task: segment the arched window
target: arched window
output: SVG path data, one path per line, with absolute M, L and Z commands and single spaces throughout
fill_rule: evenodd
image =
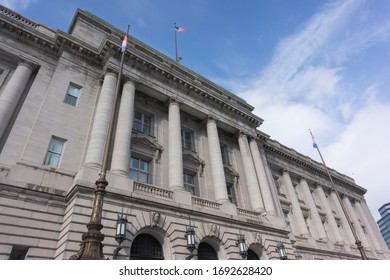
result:
M 198 260 L 218 260 L 218 256 L 216 251 L 213 248 L 213 247 L 206 243 L 205 242 L 201 242 L 198 247 Z
M 248 250 L 247 260 L 260 260 L 259 256 L 253 251 L 253 250 L 249 249 Z
M 131 260 L 163 260 L 164 258 L 162 247 L 158 240 L 152 236 L 148 234 L 139 234 L 134 240 L 131 246 L 131 250 L 130 257 Z

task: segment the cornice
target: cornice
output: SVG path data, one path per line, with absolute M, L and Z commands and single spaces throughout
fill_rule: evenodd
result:
M 242 99 L 216 85 L 210 81 L 202 77 L 132 37 L 129 35 L 128 47 L 125 56 L 125 64 L 129 65 L 133 68 L 137 68 L 151 75 L 159 77 L 167 83 L 175 86 L 185 93 L 190 94 L 195 98 L 200 99 L 215 108 L 223 111 L 233 117 L 239 119 L 251 127 L 255 128 L 261 125 L 263 120 L 251 112 L 254 108 Z M 2 31 L 15 39 L 31 46 L 44 53 L 53 57 L 58 57 L 65 50 L 87 61 L 91 64 L 97 66 L 103 66 L 109 57 L 120 57 L 121 36 L 123 38 L 124 33 L 92 15 L 78 9 L 71 26 L 73 26 L 77 16 L 82 14 L 83 18 L 87 18 L 94 24 L 103 25 L 107 31 L 110 31 L 103 40 L 99 48 L 95 48 L 76 38 L 69 34 L 59 30 L 54 31 L 47 29 L 53 33 L 53 38 L 37 30 L 37 24 L 30 22 L 25 18 L 21 21 L 4 13 L 0 15 L 0 25 Z M 5 7 L 3 10 L 8 11 Z
M 278 156 L 288 161 L 295 163 L 300 166 L 309 171 L 321 177 L 326 181 L 329 181 L 329 178 L 326 172 L 323 168 L 323 165 L 315 161 L 310 158 L 299 153 L 292 149 L 282 145 L 274 140 L 270 140 L 263 144 L 264 150 L 268 152 Z M 331 174 L 333 181 L 338 185 L 345 188 L 352 190 L 360 195 L 364 195 L 367 190 L 361 187 L 354 183 L 353 179 L 345 175 L 340 173 L 333 169 L 328 168 Z
M 56 57 L 58 52 L 59 47 L 55 43 L 54 39 L 32 28 L 24 26 L 22 23 L 13 21 L 8 18 L 0 13 L 0 32 L 13 39 L 27 45 L 32 47 L 50 57 Z

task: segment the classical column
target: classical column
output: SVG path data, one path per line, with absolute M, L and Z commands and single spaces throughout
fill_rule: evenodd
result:
M 217 125 L 214 119 L 209 117 L 207 123 L 207 135 L 208 139 L 209 151 L 211 166 L 211 170 L 213 181 L 216 202 L 225 203 L 229 201 L 227 192 L 226 181 L 224 171 L 224 167 L 223 165 L 221 152 Z
M 116 130 L 115 136 L 115 140 L 113 148 L 113 153 L 111 165 L 111 172 L 114 173 L 123 175 L 128 176 L 129 171 L 130 157 L 130 150 L 131 134 L 133 122 L 134 112 L 135 84 L 131 81 L 127 81 L 123 87 L 121 99 Z
M 326 233 L 319 214 L 316 204 L 313 198 L 312 194 L 305 178 L 301 178 L 300 183 L 299 185 L 303 192 L 306 198 L 306 202 L 310 210 L 311 216 L 311 218 L 317 230 L 319 239 L 322 240 L 327 240 L 327 235 Z
M 33 66 L 25 62 L 20 62 L 12 75 L 11 79 L 9 80 L 0 97 L 0 139 L 1 139 L 15 109 L 21 97 L 33 70 Z
M 348 197 L 349 196 L 344 196 L 343 201 L 344 204 L 348 212 L 350 218 L 353 224 L 355 230 L 357 234 L 359 239 L 362 243 L 362 246 L 365 248 L 369 247 L 369 244 L 367 239 L 356 214 Z
M 354 245 L 355 243 L 355 239 L 348 222 L 341 205 L 339 201 L 335 192 L 333 191 L 332 190 L 330 195 L 336 208 L 336 212 L 337 212 L 340 218 L 342 223 L 342 227 L 345 234 L 347 238 L 346 243 L 349 245 Z
M 253 210 L 261 212 L 265 210 L 258 182 L 254 165 L 247 138 L 247 135 L 243 134 L 240 134 L 238 139 L 240 151 L 242 159 L 245 176 L 248 187 L 249 194 L 252 207 Z
M 268 182 L 264 164 L 262 160 L 262 159 L 256 139 L 252 138 L 250 141 L 250 148 L 257 176 L 260 186 L 261 192 L 263 199 L 265 208 L 268 213 L 275 215 L 276 211 L 271 192 L 269 183 Z
M 168 127 L 169 131 L 169 149 L 168 153 L 169 167 L 169 188 L 172 190 L 184 190 L 183 175 L 183 165 L 182 150 L 181 133 L 180 112 L 179 103 L 174 100 L 171 100 L 169 106 L 169 123 Z
M 103 156 L 110 118 L 113 107 L 114 98 L 116 86 L 117 78 L 116 74 L 111 72 L 107 72 L 104 77 L 104 79 L 94 119 L 87 152 L 86 157 L 85 163 L 87 165 L 99 168 L 101 165 Z
M 316 192 L 320 200 L 325 212 L 327 217 L 327 221 L 333 234 L 333 236 L 335 240 L 334 241 L 338 243 L 342 243 L 343 239 L 340 233 L 338 226 L 331 208 L 324 192 L 322 186 L 318 185 L 316 189 Z
M 283 174 L 283 182 L 286 187 L 287 192 L 292 206 L 292 213 L 297 226 L 297 230 L 300 235 L 305 237 L 309 236 L 309 234 L 305 220 L 297 197 L 288 171 L 284 169 Z
M 360 202 L 362 207 L 366 214 L 366 216 L 370 223 L 372 229 L 380 246 L 380 250 L 383 252 L 387 252 L 387 245 L 383 238 L 383 237 L 380 231 L 376 222 L 373 217 L 367 204 L 365 200 L 364 200 Z
M 363 209 L 360 201 L 356 201 L 355 203 L 355 207 L 360 217 L 363 221 L 368 234 L 371 238 L 370 238 L 372 242 L 372 247 L 376 250 L 381 250 L 381 246 L 380 246 L 375 234 L 372 228 L 371 227 L 369 220 L 364 210 Z

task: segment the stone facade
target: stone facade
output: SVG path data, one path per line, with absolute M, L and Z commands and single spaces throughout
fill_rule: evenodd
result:
M 279 259 L 277 244 L 283 242 L 288 259 L 359 259 L 360 255 L 343 211 L 322 165 L 273 140 L 258 128 L 264 120 L 252 113 L 254 108 L 244 100 L 193 72 L 134 38 L 129 39 L 124 61 L 123 76 L 116 107 L 114 137 L 110 149 L 107 179 L 108 185 L 103 207 L 104 256 L 111 258 L 116 247 L 115 235 L 117 215 L 123 212 L 127 217 L 127 238 L 117 258 L 185 259 L 189 255 L 185 235 L 187 226 L 191 224 L 195 230 L 199 258 L 241 259 L 236 238 L 243 234 L 249 249 L 249 259 Z M 0 15 L 0 259 L 16 258 L 37 259 L 68 259 L 77 252 L 91 214 L 96 180 L 99 176 L 110 118 L 113 109 L 121 54 L 120 47 L 124 33 L 88 12 L 77 9 L 68 33 L 45 27 L 1 6 Z M 354 180 L 334 170 L 330 170 L 333 180 L 369 258 L 374 259 L 390 259 L 390 254 L 364 199 L 365 189 L 357 185 Z

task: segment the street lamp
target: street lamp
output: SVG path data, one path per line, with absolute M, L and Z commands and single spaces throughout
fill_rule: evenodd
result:
M 127 216 L 122 214 L 118 214 L 118 216 L 116 226 L 116 230 L 115 239 L 118 243 L 118 245 L 116 249 L 114 250 L 113 259 L 117 259 L 116 258 L 119 252 L 123 247 L 122 248 L 121 244 L 125 239 L 126 241 L 126 228 L 128 220 L 127 221 Z
M 236 245 L 238 245 L 239 249 L 239 253 L 242 258 L 245 259 L 248 255 L 248 248 L 245 242 L 245 236 L 240 234 L 240 235 L 237 236 L 237 240 Z
M 106 187 L 108 186 L 108 182 L 106 179 L 106 175 L 108 167 L 109 153 L 111 145 L 113 131 L 116 112 L 116 106 L 119 94 L 123 69 L 124 59 L 126 51 L 125 49 L 122 51 L 117 82 L 116 85 L 116 89 L 114 97 L 113 106 L 108 127 L 103 154 L 101 169 L 99 174 L 99 178 L 95 183 L 96 187 L 95 196 L 92 207 L 92 211 L 89 223 L 86 226 L 88 231 L 82 234 L 82 242 L 78 252 L 70 257 L 71 260 L 101 260 L 105 259 L 103 252 L 103 246 L 102 242 L 105 237 L 101 230 L 103 227 L 102 220 L 104 197 L 106 193 Z M 127 45 L 127 39 L 130 25 L 128 25 L 127 32 L 122 44 Z
M 285 247 L 283 243 L 282 242 L 278 242 L 277 245 L 277 249 L 275 249 L 279 252 L 280 260 L 287 260 L 287 257 Z
M 195 256 L 197 255 L 192 252 L 196 249 L 195 232 L 194 227 L 193 227 L 190 225 L 186 227 L 186 232 L 185 236 L 187 243 L 187 248 L 190 252 L 191 254 L 185 259 L 189 260 Z

